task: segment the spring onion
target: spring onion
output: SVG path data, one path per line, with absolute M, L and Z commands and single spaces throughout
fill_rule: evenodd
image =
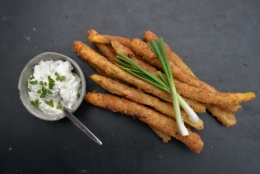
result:
M 60 79 L 60 75 L 56 72 L 55 71 L 56 81 L 59 81 Z
M 37 91 L 37 93 L 40 93 L 40 98 L 45 98 L 48 91 L 44 86 L 42 88 Z
M 80 93 L 79 92 L 76 94 L 77 98 L 80 98 Z
M 37 84 L 39 82 L 36 80 L 34 81 L 29 81 L 30 84 Z
M 61 104 L 57 104 L 56 109 L 62 109 L 62 105 Z
M 30 80 L 34 79 L 35 78 L 34 75 L 31 75 L 29 79 Z
M 40 99 L 36 99 L 33 101 L 31 101 L 31 104 L 37 107 L 42 103 L 38 100 Z
M 37 84 L 39 82 L 36 80 L 32 80 L 35 79 L 35 78 L 32 74 L 26 82 L 28 86 L 28 82 L 30 84 Z
M 45 102 L 46 104 L 52 107 L 54 107 L 54 104 L 52 99 L 48 101 L 46 99 Z
M 149 83 L 170 94 L 172 98 L 173 106 L 177 124 L 180 132 L 182 136 L 187 136 L 189 133 L 183 122 L 180 111 L 180 105 L 188 115 L 190 120 L 195 123 L 199 121 L 199 119 L 197 115 L 193 110 L 177 92 L 174 84 L 174 80 L 168 59 L 166 53 L 164 46 L 164 42 L 162 38 L 159 39 L 155 40 L 154 40 L 148 43 L 148 45 L 154 53 L 155 53 L 163 67 L 163 73 L 160 71 L 158 71 L 159 78 L 153 74 L 145 70 L 128 57 L 120 52 L 116 53 L 118 54 L 115 59 L 119 67 L 133 75 Z
M 53 89 L 54 84 L 55 86 L 55 82 L 49 75 L 48 77 L 49 85 L 49 89 Z
M 56 72 L 55 71 L 56 81 L 64 82 L 63 81 L 67 78 L 65 76 L 61 76 Z

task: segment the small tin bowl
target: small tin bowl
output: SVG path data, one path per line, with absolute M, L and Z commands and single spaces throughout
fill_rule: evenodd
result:
M 81 81 L 81 89 L 80 96 L 77 102 L 78 103 L 75 103 L 70 111 L 72 113 L 76 111 L 83 101 L 86 93 L 86 82 L 85 77 L 81 69 L 77 63 L 75 61 L 68 57 L 64 55 L 58 53 L 52 52 L 45 52 L 36 56 L 28 62 L 21 73 L 18 84 L 18 88 L 20 97 L 22 102 L 25 107 L 31 114 L 40 119 L 50 121 L 54 121 L 59 120 L 65 117 L 64 113 L 57 115 L 49 115 L 44 113 L 39 109 L 33 105 L 31 103 L 28 93 L 28 88 L 26 82 L 33 73 L 33 70 L 36 64 L 37 65 L 42 60 L 54 60 L 52 61 L 60 60 L 69 61 L 73 67 L 73 72 L 75 72 L 79 77 Z

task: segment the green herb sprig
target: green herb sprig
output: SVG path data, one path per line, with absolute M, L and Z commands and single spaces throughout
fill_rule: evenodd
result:
M 174 84 L 174 80 L 169 62 L 166 53 L 164 45 L 164 42 L 162 38 L 159 39 L 155 40 L 153 40 L 147 44 L 155 54 L 159 60 L 162 66 L 164 74 L 160 71 L 158 71 L 159 78 L 153 74 L 145 70 L 128 57 L 122 53 L 118 52 L 116 57 L 115 60 L 119 67 L 120 67 L 131 74 L 149 83 L 170 94 L 171 95 L 175 114 L 176 120 L 180 133 L 184 136 L 188 135 L 189 133 L 183 122 L 180 111 L 180 106 L 186 111 L 189 116 L 189 119 L 194 122 L 200 121 L 197 115 L 193 110 L 177 92 Z

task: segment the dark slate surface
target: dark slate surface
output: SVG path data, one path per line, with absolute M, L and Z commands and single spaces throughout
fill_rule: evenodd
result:
M 6 0 L 0 0 L 0 51 L 1 55 L 0 64 L 1 92 L 0 109 L 1 113 L 0 122 L 0 173 L 104 173 L 189 173 L 260 173 L 260 153 L 259 98 L 244 104 L 242 109 L 236 113 L 237 122 L 235 126 L 228 128 L 222 125 L 208 113 L 200 115 L 205 124 L 205 129 L 198 132 L 205 143 L 203 151 L 199 154 L 194 153 L 181 143 L 173 139 L 167 144 L 162 143 L 160 139 L 151 131 L 147 125 L 129 117 L 92 106 L 84 102 L 75 114 L 80 120 L 102 140 L 103 145 L 99 146 L 83 134 L 67 119 L 55 122 L 42 121 L 29 114 L 20 101 L 17 86 L 20 73 L 27 62 L 36 55 L 48 51 L 62 53 L 74 59 L 84 71 L 88 85 L 88 90 L 104 91 L 91 81 L 89 76 L 95 72 L 90 66 L 77 57 L 72 48 L 72 41 L 80 40 L 94 47 L 86 38 L 86 31 L 93 28 L 101 33 L 129 37 L 142 37 L 143 32 L 148 29 L 163 37 L 176 53 L 192 68 L 196 75 L 221 91 L 252 91 L 258 93 L 260 85 L 259 71 L 260 61 L 260 2 L 256 0 L 218 1 L 209 0 L 179 1 L 144 0 L 136 1 L 103 1 L 99 0 L 73 1 L 66 0 L 62 1 L 50 0 L 40 1 L 26 0 L 22 1 Z

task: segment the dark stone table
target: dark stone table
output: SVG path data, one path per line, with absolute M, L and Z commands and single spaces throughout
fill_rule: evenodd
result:
M 40 120 L 30 114 L 24 107 L 20 100 L 17 86 L 19 76 L 23 68 L 30 59 L 43 52 L 49 51 L 64 54 L 75 60 L 80 66 L 85 74 L 88 85 L 86 90 L 105 92 L 88 77 L 96 71 L 76 55 L 72 48 L 73 41 L 80 40 L 96 49 L 87 39 L 87 33 L 88 29 L 94 29 L 103 34 L 118 35 L 130 38 L 138 37 L 142 38 L 144 30 L 150 30 L 163 37 L 175 52 L 181 56 L 199 78 L 221 91 L 230 92 L 241 92 L 252 91 L 258 93 L 260 85 L 260 1 L 254 0 L 220 1 L 206 0 L 183 1 L 179 0 L 169 1 L 151 0 L 129 1 L 108 1 L 94 0 L 82 1 L 78 0 L 72 1 L 66 0 L 62 1 L 52 0 L 37 1 L 29 0 L 18 1 L 12 0 L 0 0 L 0 51 L 1 55 L 0 64 L 1 91 L 0 110 L 0 174 L 19 173 L 115 173 L 123 174 L 134 173 L 148 174 L 153 173 L 237 173 L 260 173 L 260 102 L 258 97 L 252 101 L 243 104 L 242 109 L 236 112 L 237 124 L 228 128 L 224 126 L 208 113 L 199 114 L 205 125 L 204 130 L 196 131 L 204 141 L 203 151 L 199 154 L 194 153 L 177 140 L 173 139 L 167 144 L 163 143 L 150 129 L 147 125 L 131 117 L 108 111 L 83 102 L 75 114 L 94 134 L 102 140 L 103 145 L 99 146 L 85 135 L 71 122 L 66 118 L 60 121 L 52 122 Z

